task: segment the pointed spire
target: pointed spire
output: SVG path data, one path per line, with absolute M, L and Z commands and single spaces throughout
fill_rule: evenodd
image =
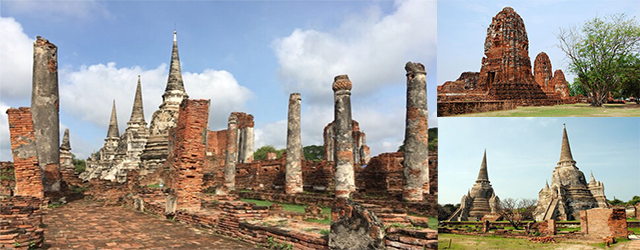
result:
M 592 169 L 591 172 L 591 179 L 589 183 L 595 183 L 595 178 L 594 177 Z
M 144 114 L 142 97 L 141 86 L 140 75 L 138 75 L 138 80 L 133 107 L 129 123 L 144 123 L 146 127 L 146 123 L 144 119 Z
M 546 182 L 545 185 L 545 189 L 549 189 L 549 187 L 548 180 L 544 181 Z
M 487 168 L 486 153 L 486 149 L 485 149 L 481 166 L 476 182 L 485 181 L 489 181 Z
M 119 137 L 119 133 L 117 120 L 116 109 L 115 100 L 113 100 L 112 114 L 111 115 L 108 131 L 107 138 L 114 137 L 118 138 Z
M 67 127 L 64 132 L 64 137 L 63 135 L 62 143 L 60 147 L 61 150 L 69 151 L 71 150 L 69 136 L 69 130 Z
M 563 124 L 563 133 L 561 150 L 561 154 L 559 163 L 566 162 L 570 162 L 575 163 L 574 159 L 573 159 L 570 147 L 565 124 Z
M 172 54 L 171 58 L 170 69 L 168 80 L 166 87 L 165 92 L 172 90 L 179 90 L 185 92 L 183 81 L 182 77 L 178 51 L 177 40 L 177 33 L 174 29 L 174 34 Z

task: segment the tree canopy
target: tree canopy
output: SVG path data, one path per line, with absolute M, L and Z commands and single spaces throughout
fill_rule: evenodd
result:
M 628 19 L 625 14 L 608 15 L 603 18 L 597 17 L 586 22 L 580 27 L 575 26 L 568 29 L 561 28 L 556 36 L 560 42 L 559 47 L 570 60 L 569 70 L 576 75 L 590 100 L 591 106 L 602 106 L 611 91 L 620 91 L 626 83 L 633 84 L 640 76 L 640 69 L 637 65 L 640 57 L 640 26 L 634 18 Z
M 277 149 L 273 146 L 271 145 L 267 145 L 257 149 L 254 153 L 254 160 L 266 160 L 267 156 L 267 153 L 272 152 L 276 153 L 278 158 L 282 157 L 282 156 L 285 151 L 285 149 Z
M 311 145 L 303 147 L 304 158 L 307 160 L 319 161 L 324 159 L 324 146 L 316 145 Z

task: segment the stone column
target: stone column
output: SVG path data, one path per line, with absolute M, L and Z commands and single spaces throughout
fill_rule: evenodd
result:
M 303 192 L 303 185 L 301 163 L 302 165 L 302 151 L 300 126 L 301 100 L 300 93 L 292 93 L 289 100 L 288 117 L 287 143 L 286 158 L 286 184 L 285 190 L 286 194 L 294 194 Z
M 60 191 L 60 172 L 59 165 L 60 161 L 59 150 L 59 101 L 57 63 L 57 47 L 49 41 L 38 36 L 34 44 L 32 91 L 31 109 L 39 164 L 43 172 L 43 183 L 45 191 Z
M 334 78 L 334 82 L 332 88 L 334 92 L 334 99 L 335 103 L 334 110 L 334 122 L 333 127 L 334 131 L 335 177 L 335 192 L 336 198 L 350 198 L 351 193 L 355 191 L 355 186 L 353 164 L 354 159 L 353 154 L 353 144 L 352 129 L 351 108 L 350 97 L 352 84 L 347 75 L 339 75 Z
M 419 63 L 408 62 L 405 67 L 407 79 L 407 103 L 406 124 L 404 148 L 404 173 L 405 183 L 403 187 L 403 198 L 408 201 L 423 201 L 423 184 L 428 181 L 428 134 L 427 115 L 426 74 L 424 66 Z
M 228 123 L 227 138 L 226 159 L 224 169 L 224 187 L 223 194 L 227 194 L 230 190 L 231 191 L 235 190 L 235 177 L 237 157 L 237 135 L 238 131 L 237 126 L 237 116 L 233 113 L 229 116 Z

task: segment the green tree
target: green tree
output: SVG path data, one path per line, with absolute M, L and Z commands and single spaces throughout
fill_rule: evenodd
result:
M 438 210 L 438 220 L 441 221 L 445 221 L 449 219 L 453 214 L 460 206 L 459 202 L 458 204 L 449 204 L 441 205 L 439 203 L 437 208 Z
M 324 159 L 324 146 L 316 145 L 311 145 L 303 147 L 304 158 L 308 160 L 319 161 Z
M 257 149 L 254 154 L 254 160 L 265 160 L 268 152 L 273 152 L 277 154 L 277 158 L 281 158 L 283 154 L 285 151 L 285 149 L 281 149 L 279 150 L 274 147 L 275 146 L 270 145 L 266 145 Z
M 568 29 L 563 29 L 556 35 L 560 42 L 559 48 L 564 52 L 570 60 L 569 70 L 577 75 L 590 100 L 591 106 L 602 106 L 608 96 L 608 92 L 618 90 L 624 80 L 624 76 L 629 69 L 630 62 L 639 57 L 640 45 L 640 26 L 633 18 L 629 19 L 622 13 L 601 18 L 597 17 L 586 22 L 580 27 L 575 26 Z
M 626 203 L 629 205 L 634 205 L 634 206 L 639 203 L 640 203 L 640 196 L 633 196 L 633 198 Z
M 576 78 L 573 84 L 569 84 L 570 96 L 577 96 L 579 95 L 588 96 L 587 92 L 584 89 L 578 78 Z
M 75 169 L 75 170 L 77 173 L 81 173 L 85 171 L 86 169 L 86 161 L 82 159 L 77 159 L 75 155 L 76 154 L 72 154 L 72 158 Z
M 621 200 L 617 199 L 614 195 L 614 199 L 613 200 L 609 200 L 609 202 L 612 206 L 625 205 L 625 202 Z

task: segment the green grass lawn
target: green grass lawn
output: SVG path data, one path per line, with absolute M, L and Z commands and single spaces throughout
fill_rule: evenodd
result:
M 589 104 L 581 104 L 570 104 L 551 106 L 519 107 L 513 110 L 506 110 L 458 115 L 461 117 L 640 117 L 640 104 L 605 104 L 604 107 L 590 107 Z
M 561 243 L 553 244 L 531 243 L 526 239 L 504 238 L 496 236 L 473 236 L 449 234 L 440 233 L 438 236 L 438 249 L 448 249 L 449 241 L 451 240 L 451 249 L 476 249 L 480 250 L 489 249 L 493 250 L 508 249 L 589 249 L 603 249 L 603 247 L 596 245 L 591 245 L 575 243 Z
M 304 213 L 305 211 L 305 207 L 307 206 L 294 204 L 278 203 L 282 205 L 284 211 L 291 211 L 299 213 Z M 322 213 L 323 215 L 327 215 L 327 219 L 319 220 L 310 219 L 305 221 L 320 223 L 330 225 L 331 223 L 330 215 L 331 213 L 331 209 L 326 207 L 321 207 L 322 209 Z M 254 203 L 259 206 L 271 206 L 274 202 L 260 200 L 250 199 L 241 199 L 242 201 L 247 202 Z

